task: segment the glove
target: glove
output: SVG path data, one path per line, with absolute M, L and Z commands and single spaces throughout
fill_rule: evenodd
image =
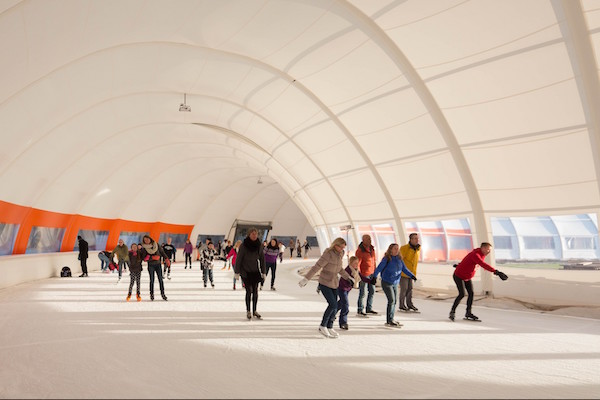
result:
M 234 273 L 234 278 L 235 280 L 239 280 L 240 278 L 240 274 L 236 273 L 235 275 Z
M 168 259 L 165 259 L 165 265 L 168 267 L 170 267 L 171 263 L 172 262 Z
M 417 281 L 417 277 L 413 275 L 413 277 L 411 279 L 415 281 Z
M 306 278 L 302 278 L 302 280 L 298 283 L 300 287 L 303 287 L 307 285 L 308 281 Z
M 498 270 L 495 270 L 494 273 L 494 275 L 498 276 L 500 279 L 504 281 L 508 279 L 508 276 L 502 272 Z
M 375 285 L 376 285 L 377 281 L 377 278 L 374 276 L 373 275 L 370 279 L 370 284 Z

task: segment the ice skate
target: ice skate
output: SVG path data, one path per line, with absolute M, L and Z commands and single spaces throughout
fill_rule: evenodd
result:
M 167 296 L 163 294 L 162 293 L 162 297 L 164 301 L 167 301 Z
M 324 336 L 327 338 L 329 338 L 331 336 L 328 329 L 327 328 L 323 326 L 319 326 L 319 332 Z
M 142 299 L 140 295 L 138 294 L 136 297 L 138 302 L 140 302 Z
M 478 317 L 471 313 L 467 313 L 463 319 L 466 320 L 477 322 L 481 322 L 481 321 Z
M 129 302 L 131 298 L 131 295 L 129 294 L 126 299 L 127 302 Z
M 259 313 L 255 311 L 253 314 L 253 316 L 257 319 L 261 320 L 262 318 L 262 317 Z
M 338 332 L 337 332 L 332 328 L 328 328 L 329 334 L 330 334 L 330 338 L 339 338 L 339 336 Z
M 167 279 L 171 280 L 170 271 L 167 275 Z
M 456 320 L 455 319 L 455 312 L 453 311 L 452 310 L 449 314 L 449 319 L 452 321 Z
M 252 313 L 249 311 L 247 311 L 247 319 L 250 320 L 251 320 L 252 316 Z

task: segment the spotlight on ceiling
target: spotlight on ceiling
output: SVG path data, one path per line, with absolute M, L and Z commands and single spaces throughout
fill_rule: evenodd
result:
M 191 112 L 191 108 L 190 106 L 186 104 L 186 95 L 184 92 L 184 102 L 180 104 L 179 111 L 182 112 Z

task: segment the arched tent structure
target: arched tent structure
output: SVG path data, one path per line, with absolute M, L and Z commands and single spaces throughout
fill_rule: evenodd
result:
M 547 215 L 597 213 L 600 206 L 600 111 L 597 55 L 600 42 L 600 9 L 594 1 L 546 0 L 516 1 L 468 1 L 214 0 L 178 2 L 136 0 L 116 1 L 16 1 L 3 1 L 0 13 L 0 45 L 4 60 L 0 77 L 0 117 L 1 125 L 0 190 L 5 222 L 11 206 L 89 218 L 191 226 L 194 232 L 226 232 L 234 219 L 270 220 L 316 232 L 322 242 L 328 242 L 338 226 L 386 223 L 404 240 L 406 222 L 467 218 L 475 241 L 491 240 L 491 216 Z M 191 112 L 178 111 L 185 94 Z

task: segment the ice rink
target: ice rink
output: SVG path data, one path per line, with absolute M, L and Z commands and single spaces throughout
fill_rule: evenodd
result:
M 400 329 L 384 327 L 385 295 L 378 290 L 373 308 L 381 314 L 367 319 L 356 318 L 357 289 L 350 293 L 349 331 L 341 331 L 339 339 L 326 339 L 316 331 L 327 303 L 316 291 L 317 283 L 312 281 L 304 288 L 299 288 L 297 269 L 310 261 L 284 261 L 277 269 L 276 291 L 260 291 L 258 309 L 264 320 L 246 320 L 243 288 L 232 291 L 232 272 L 215 268 L 216 289 L 203 288 L 198 262 L 191 271 L 179 263 L 173 265 L 172 280 L 165 280 L 167 301 L 162 300 L 156 284 L 156 301 L 149 301 L 146 266 L 142 275 L 142 302 L 125 302 L 129 280 L 128 271 L 118 285 L 116 274 L 91 273 L 89 278 L 54 278 L 21 285 L 0 291 L 1 322 L 0 367 L 0 397 L 8 398 L 600 398 L 600 320 L 475 306 L 473 312 L 482 319 L 482 323 L 447 320 L 450 302 L 416 299 L 421 314 L 396 313 L 396 319 L 405 325 Z M 466 298 L 457 311 L 462 318 Z

